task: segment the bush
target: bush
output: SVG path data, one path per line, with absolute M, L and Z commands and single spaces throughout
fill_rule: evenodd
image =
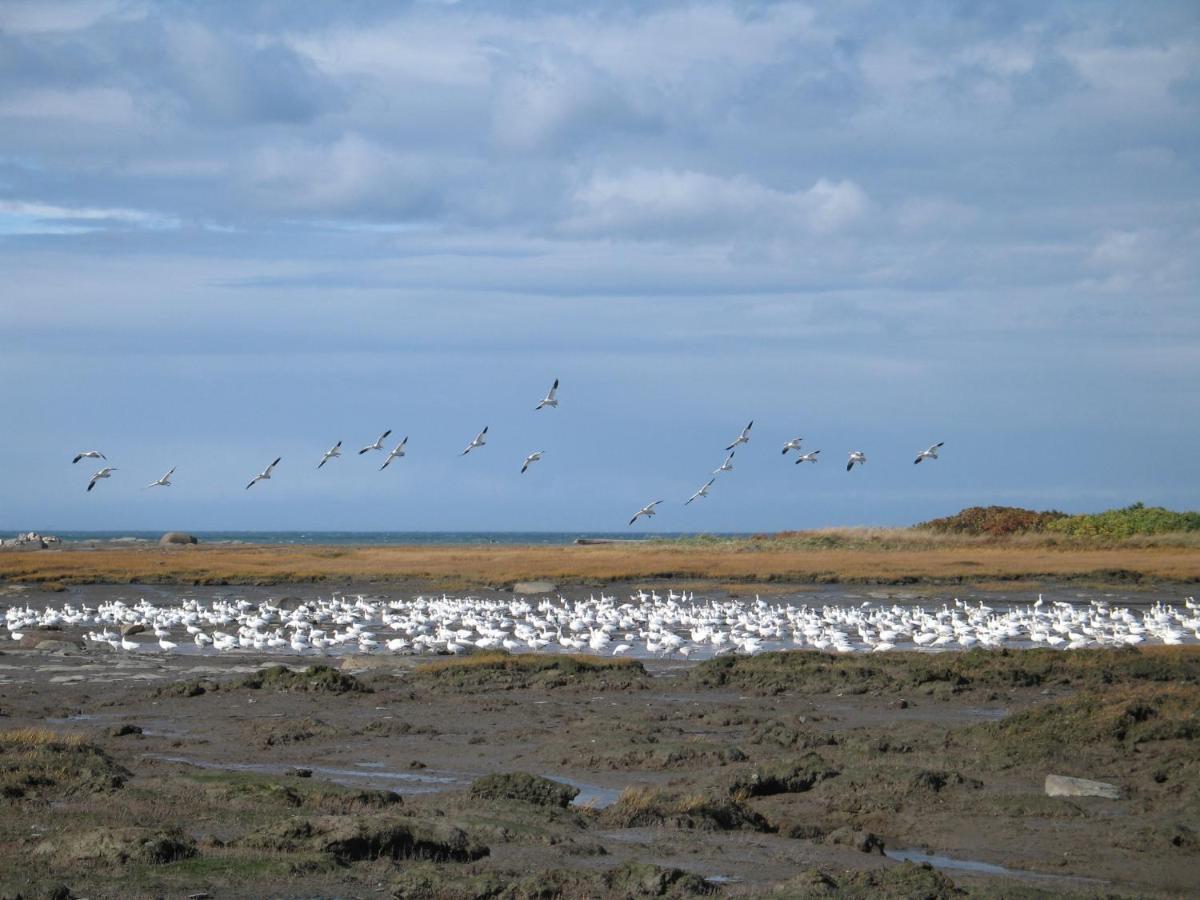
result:
M 1200 530 L 1200 512 L 1176 512 L 1160 507 L 1147 507 L 1140 501 L 1130 506 L 1094 514 L 1073 515 L 1057 519 L 1046 526 L 1047 530 L 1074 536 L 1087 537 L 1121 538 L 1129 536 Z
M 1020 533 L 1045 531 L 1053 522 L 1066 518 L 1066 514 L 1058 511 L 1037 511 L 1016 507 L 996 506 L 980 507 L 965 508 L 957 514 L 920 523 L 916 527 L 946 533 L 977 535 L 1002 536 Z

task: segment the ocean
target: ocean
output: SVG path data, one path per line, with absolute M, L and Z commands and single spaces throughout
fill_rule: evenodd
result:
M 396 545 L 537 545 L 556 546 L 573 544 L 577 538 L 628 540 L 675 539 L 699 537 L 698 533 L 660 532 L 639 535 L 628 532 L 540 532 L 494 531 L 490 532 L 364 531 L 190 531 L 202 544 L 225 543 L 302 545 L 356 545 L 373 546 Z M 164 531 L 48 531 L 42 534 L 55 536 L 65 542 L 157 543 Z M 705 535 L 720 538 L 750 536 L 745 533 L 717 533 Z

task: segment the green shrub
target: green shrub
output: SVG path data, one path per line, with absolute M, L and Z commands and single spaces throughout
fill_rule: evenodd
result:
M 1160 507 L 1148 507 L 1139 502 L 1130 506 L 1094 514 L 1082 514 L 1060 518 L 1048 524 L 1046 530 L 1074 536 L 1115 538 L 1163 533 L 1200 530 L 1200 512 L 1176 512 Z
M 1028 532 L 1041 532 L 1054 522 L 1067 516 L 1058 511 L 1037 511 L 1016 507 L 996 506 L 976 507 L 965 508 L 955 515 L 919 523 L 916 527 L 946 533 L 999 536 Z

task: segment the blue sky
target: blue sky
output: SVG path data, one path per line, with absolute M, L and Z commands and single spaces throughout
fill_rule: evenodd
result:
M 0 528 L 618 530 L 644 502 L 666 499 L 656 520 L 635 530 L 767 530 L 839 524 L 902 524 L 988 502 L 1089 511 L 1139 500 L 1195 509 L 1200 499 L 1194 462 L 1200 441 L 1200 9 L 1193 3 L 416 3 L 5 2 L 0 5 L 0 408 Z M 364 446 L 386 428 L 410 437 L 409 456 L 378 473 L 379 453 L 316 465 L 328 445 Z M 707 499 L 682 508 L 751 417 L 754 437 Z M 93 466 L 70 457 L 95 446 L 120 470 L 86 494 Z M 793 466 L 779 451 L 795 435 L 822 452 L 818 466 Z M 559 410 L 532 411 L 554 377 L 562 379 Z M 943 459 L 913 467 L 916 450 L 944 439 Z M 271 482 L 243 488 L 276 455 L 284 458 Z M 456 454 L 486 424 L 489 445 L 463 459 Z M 175 464 L 173 488 L 140 490 Z M 848 450 L 865 450 L 869 464 L 846 474 Z M 535 448 L 547 456 L 522 477 L 520 461 Z

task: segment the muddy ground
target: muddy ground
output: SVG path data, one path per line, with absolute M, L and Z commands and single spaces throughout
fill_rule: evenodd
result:
M 832 656 L 803 652 L 697 663 L 484 657 L 449 660 L 354 656 L 311 670 L 315 660 L 274 656 L 156 657 L 91 649 L 4 650 L 0 656 L 0 897 L 686 897 L 1193 896 L 1200 879 L 1200 656 L 1193 649 Z M 1048 772 L 1117 784 L 1122 799 L 1047 797 L 1042 786 Z M 938 867 L 900 860 L 931 857 Z

